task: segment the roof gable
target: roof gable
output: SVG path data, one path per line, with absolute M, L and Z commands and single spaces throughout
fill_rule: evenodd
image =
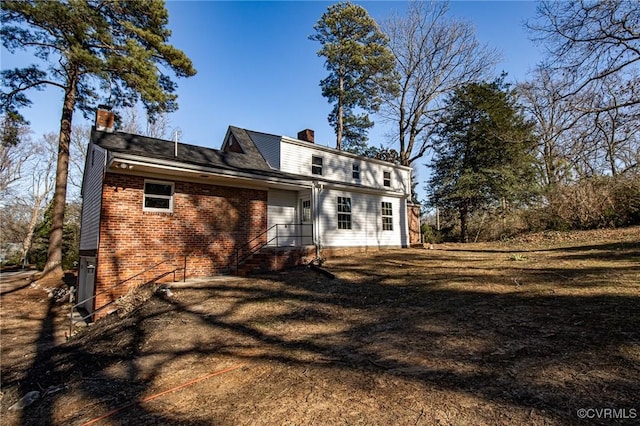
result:
M 113 155 L 130 156 L 138 157 L 139 161 L 144 161 L 154 164 L 172 164 L 183 168 L 237 176 L 238 174 L 253 178 L 303 183 L 308 181 L 304 176 L 298 176 L 272 169 L 267 163 L 248 137 L 243 129 L 233 128 L 230 125 L 227 136 L 232 133 L 243 152 L 226 151 L 127 133 L 99 131 L 93 128 L 91 135 L 91 143 L 108 151 Z
M 271 170 L 255 147 L 247 149 L 241 145 L 241 149 L 237 150 L 223 151 L 215 149 L 127 133 L 121 132 L 105 132 L 92 129 L 91 142 L 112 152 L 139 156 L 153 159 L 170 160 L 186 164 L 227 169 L 241 169 L 246 171 L 257 170 Z

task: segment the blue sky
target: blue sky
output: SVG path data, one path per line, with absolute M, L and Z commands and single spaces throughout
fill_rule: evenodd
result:
M 170 42 L 189 56 L 199 73 L 193 78 L 177 80 L 180 109 L 170 117 L 172 127 L 179 127 L 183 132 L 182 142 L 216 148 L 220 146 L 228 124 L 259 131 L 295 137 L 298 131 L 306 128 L 315 129 L 316 143 L 334 147 L 335 134 L 326 121 L 331 106 L 321 94 L 319 83 L 327 75 L 323 59 L 316 55 L 319 44 L 307 38 L 313 33 L 313 26 L 332 2 L 299 1 L 281 2 L 257 2 L 179 1 L 167 1 L 172 36 Z M 501 51 L 503 59 L 496 71 L 506 71 L 512 81 L 522 81 L 541 58 L 539 50 L 529 39 L 530 35 L 524 27 L 524 22 L 534 17 L 536 4 L 528 1 L 467 2 L 455 1 L 450 3 L 450 14 L 474 23 L 478 40 Z M 47 132 L 58 131 L 62 94 L 58 89 L 32 93 L 33 106 L 23 111 L 37 137 Z M 368 10 L 369 14 L 380 23 L 392 12 L 403 14 L 407 5 L 403 2 L 356 2 Z M 370 133 L 370 145 L 390 145 L 386 135 L 393 129 L 372 117 L 376 124 Z M 25 55 L 9 55 L 3 48 L 1 61 L 3 70 L 31 62 Z M 424 160 L 419 163 L 420 188 L 428 173 Z M 74 117 L 74 125 L 84 121 L 78 111 Z

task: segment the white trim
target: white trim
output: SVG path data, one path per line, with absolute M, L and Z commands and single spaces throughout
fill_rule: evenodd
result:
M 312 153 L 311 162 L 311 174 L 314 176 L 324 176 L 324 157 L 323 157 L 319 155 L 313 155 Z M 314 172 L 314 168 L 319 168 L 320 173 L 316 173 Z M 321 164 L 316 164 L 316 160 L 320 160 L 319 163 Z
M 361 162 L 359 161 L 354 161 L 352 164 L 352 178 L 355 182 L 359 184 L 361 181 L 361 177 L 360 179 L 361 173 Z M 354 173 L 357 173 L 358 177 L 357 178 L 353 176 Z
M 380 206 L 381 204 L 381 232 L 394 232 L 393 219 L 393 203 L 390 201 L 386 201 L 382 200 Z M 385 219 L 389 219 L 391 228 L 389 229 L 385 229 Z M 387 209 L 388 207 L 387 214 L 385 214 L 385 204 L 388 204 Z
M 143 188 L 143 212 L 149 212 L 172 213 L 174 212 L 175 184 L 175 182 L 146 179 L 145 178 Z M 169 200 L 169 208 L 164 208 L 146 207 L 146 201 L 147 197 L 146 188 L 147 183 L 152 184 L 169 185 L 171 188 L 171 194 L 167 196 L 168 195 L 154 194 L 150 194 L 149 198 L 161 199 L 165 199 Z

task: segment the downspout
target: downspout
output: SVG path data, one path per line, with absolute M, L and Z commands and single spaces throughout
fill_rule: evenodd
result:
M 319 210 L 318 206 L 319 202 L 319 185 L 317 181 L 314 181 L 312 187 L 312 212 L 313 234 L 313 241 L 315 246 L 316 256 L 316 261 L 319 261 L 321 258 L 320 245 L 321 241 L 320 236 L 320 229 Z

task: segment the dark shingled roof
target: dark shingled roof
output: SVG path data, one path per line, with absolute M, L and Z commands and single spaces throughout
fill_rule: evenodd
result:
M 187 168 L 191 166 L 210 168 L 214 172 L 232 171 L 255 174 L 267 177 L 298 180 L 304 180 L 302 177 L 274 170 L 270 167 L 257 149 L 245 130 L 230 125 L 229 130 L 241 147 L 243 152 L 226 152 L 215 149 L 181 143 L 177 143 L 177 156 L 174 156 L 176 142 L 121 132 L 108 132 L 92 129 L 91 142 L 111 152 L 138 156 L 148 158 L 182 163 Z

